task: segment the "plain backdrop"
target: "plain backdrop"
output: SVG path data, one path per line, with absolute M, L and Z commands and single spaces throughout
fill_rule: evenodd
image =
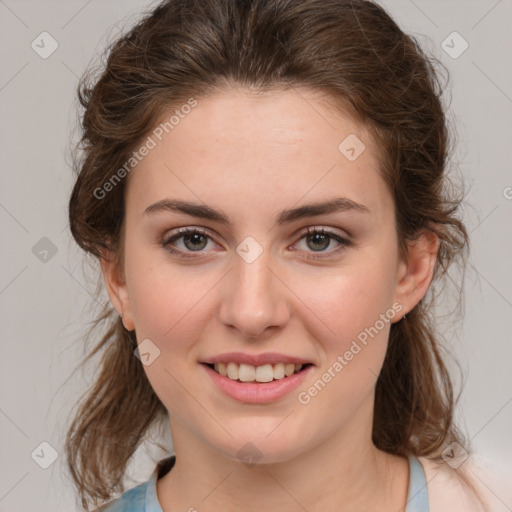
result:
M 66 209 L 73 180 L 69 156 L 70 145 L 77 132 L 76 87 L 79 76 L 119 31 L 137 21 L 138 13 L 155 3 L 141 0 L 88 0 L 46 1 L 0 0 L 1 75 L 0 82 L 0 219 L 2 246 L 0 272 L 0 324 L 2 356 L 0 360 L 0 512 L 70 512 L 77 509 L 74 490 L 65 474 L 63 442 L 69 412 L 86 387 L 87 374 L 72 371 L 84 355 L 81 339 L 101 297 L 94 296 L 95 278 L 69 234 Z M 459 324 L 441 323 L 449 351 L 467 374 L 457 414 L 473 448 L 512 482 L 512 382 L 510 366 L 512 361 L 512 180 L 510 152 L 512 147 L 512 30 L 512 1 L 464 1 L 388 0 L 382 3 L 405 31 L 412 34 L 448 67 L 451 78 L 449 115 L 457 130 L 458 141 L 453 167 L 463 176 L 468 190 L 464 218 L 470 231 L 472 251 L 467 270 L 464 298 L 465 317 Z M 140 450 L 130 468 L 134 483 L 146 480 L 153 469 L 152 452 Z M 497 496 L 504 496 L 504 489 L 489 486 Z M 504 510 L 512 510 L 512 503 L 503 501 Z M 50 56 L 40 56 L 54 47 L 59 45 Z M 45 45 L 34 46 L 44 37 Z

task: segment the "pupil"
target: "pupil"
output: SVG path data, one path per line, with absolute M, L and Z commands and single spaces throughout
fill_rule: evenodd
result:
M 330 241 L 327 235 L 316 233 L 318 234 L 314 234 L 309 237 L 311 239 L 318 237 L 324 242 L 321 248 L 319 249 L 324 249 L 328 247 Z
M 188 248 L 193 250 L 196 249 L 200 250 L 200 249 L 204 248 L 204 242 L 205 237 L 200 234 L 196 233 L 194 234 L 190 234 L 185 236 L 184 239 L 185 244 Z M 187 241 L 193 240 L 192 241 L 192 245 L 200 243 L 200 242 L 201 237 L 203 240 L 203 246 L 201 247 L 189 247 L 187 243 Z
M 199 250 L 204 248 L 205 237 L 200 234 L 196 233 L 184 236 L 185 244 L 189 249 L 195 250 Z M 315 234 L 311 235 L 307 238 L 311 241 L 313 241 L 313 245 L 320 243 L 320 247 L 315 248 L 313 247 L 314 250 L 321 250 L 327 248 L 329 245 L 330 240 L 328 236 L 320 233 Z M 189 247 L 187 242 L 191 242 L 191 245 L 195 247 Z M 198 243 L 201 247 L 197 247 Z M 203 243 L 201 245 L 201 238 Z

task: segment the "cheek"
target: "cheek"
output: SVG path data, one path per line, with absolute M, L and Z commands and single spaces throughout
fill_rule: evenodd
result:
M 395 271 L 392 251 L 388 257 L 381 251 L 378 258 L 374 257 L 369 250 L 368 254 L 360 253 L 351 262 L 323 274 L 319 273 L 312 277 L 296 276 L 294 290 L 310 309 L 311 327 L 316 326 L 315 338 L 322 341 L 327 352 L 346 350 L 353 339 L 378 322 L 377 326 L 382 333 L 382 337 L 386 338 L 389 327 L 389 320 L 384 327 L 380 320 L 382 314 L 393 317 L 397 314 L 392 308 L 395 289 L 393 276 Z
M 327 410 L 331 410 L 337 424 L 347 421 L 350 416 L 373 390 L 386 354 L 390 327 L 398 317 L 399 311 L 393 306 L 396 254 L 392 247 L 386 246 L 387 250 L 359 252 L 356 258 L 329 275 L 314 281 L 308 279 L 309 287 L 303 286 L 296 292 L 302 296 L 314 315 L 310 313 L 311 323 L 307 327 L 318 342 L 318 353 L 321 365 L 317 380 L 310 387 L 299 390 L 297 401 L 311 412 L 316 411 L 320 416 Z
M 174 349 L 179 349 L 179 340 L 187 339 L 191 335 L 190 330 L 196 330 L 200 328 L 200 322 L 201 300 L 207 292 L 215 283 L 214 276 L 205 271 L 192 271 L 191 267 L 183 269 L 169 261 L 163 249 L 139 249 L 132 247 L 126 258 L 125 265 L 129 287 L 130 300 L 138 339 L 153 338 L 160 341 L 163 350 L 169 348 L 168 340 L 172 339 L 177 341 L 172 344 Z M 189 335 L 183 335 L 186 330 Z
M 320 367 L 316 379 L 306 387 L 298 390 L 296 400 L 309 416 L 321 418 L 328 414 L 330 418 L 329 425 L 323 434 L 328 435 L 340 425 L 349 422 L 361 405 L 371 403 L 371 397 L 386 354 L 391 323 L 396 319 L 398 313 L 392 306 L 392 299 L 388 279 L 383 278 L 385 268 L 381 265 L 372 268 L 366 267 L 366 272 L 358 271 L 352 267 L 350 274 L 343 275 L 324 283 L 323 291 L 309 298 L 316 304 L 312 307 L 323 322 L 311 322 L 318 327 L 313 335 L 319 342 Z
M 204 329 L 206 319 L 210 318 L 205 309 L 208 303 L 206 293 L 215 283 L 213 276 L 206 272 L 194 274 L 180 269 L 172 265 L 153 250 L 144 254 L 142 250 L 134 249 L 124 262 L 130 285 L 130 297 L 138 345 L 148 338 L 157 348 L 154 353 L 158 354 L 151 363 L 143 367 L 147 377 L 154 391 L 167 409 L 178 418 L 185 417 L 189 410 L 194 411 L 197 405 L 190 396 L 199 396 L 201 390 L 195 388 L 195 382 L 187 379 L 190 368 L 197 364 L 196 343 Z M 188 392 L 183 391 L 184 387 Z

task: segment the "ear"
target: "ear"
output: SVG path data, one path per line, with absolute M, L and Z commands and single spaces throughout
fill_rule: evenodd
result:
M 125 328 L 130 331 L 135 329 L 127 286 L 124 277 L 122 269 L 119 268 L 119 264 L 114 254 L 110 251 L 102 251 L 100 261 L 102 271 L 107 291 L 113 306 L 122 317 L 122 321 Z
M 416 240 L 407 243 L 408 249 L 407 261 L 400 261 L 397 276 L 397 283 L 395 293 L 395 300 L 403 306 L 404 315 L 411 311 L 426 294 L 433 277 L 440 241 L 437 234 L 429 230 L 425 230 L 421 236 Z

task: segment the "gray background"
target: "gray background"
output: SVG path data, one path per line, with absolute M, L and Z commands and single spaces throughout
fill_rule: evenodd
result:
M 2 344 L 0 406 L 0 512 L 77 510 L 73 489 L 64 475 L 63 441 L 68 414 L 91 376 L 71 373 L 83 355 L 81 338 L 97 304 L 94 267 L 89 270 L 67 229 L 67 205 L 73 176 L 69 166 L 69 145 L 76 132 L 75 92 L 77 80 L 87 65 L 125 25 L 135 22 L 139 11 L 155 3 L 140 0 L 110 1 L 88 0 L 46 1 L 0 0 L 1 75 L 0 82 L 0 160 L 1 164 L 0 218 L 2 249 L 0 271 L 0 324 Z M 466 316 L 460 324 L 442 323 L 448 349 L 468 373 L 458 414 L 474 449 L 510 480 L 512 465 L 512 380 L 510 375 L 512 312 L 512 176 L 510 164 L 512 105 L 512 60 L 511 1 L 461 1 L 389 0 L 383 3 L 405 31 L 413 34 L 451 70 L 451 118 L 455 124 L 459 139 L 453 166 L 464 175 L 468 191 L 464 217 L 471 234 L 472 250 L 466 278 L 465 299 Z M 45 60 L 31 48 L 31 43 L 45 30 L 58 42 L 58 49 Z M 454 59 L 441 48 L 442 42 L 455 30 L 470 44 L 466 51 Z M 147 479 L 153 468 L 149 453 L 141 451 L 131 466 L 134 482 Z M 512 504 L 505 497 L 505 487 L 487 481 L 492 491 L 503 500 L 503 510 L 512 510 Z M 48 442 L 59 456 L 47 470 L 40 467 L 52 452 L 41 442 Z M 41 253 L 47 246 L 49 238 L 57 253 Z M 461 48 L 461 41 L 452 38 L 452 52 Z

